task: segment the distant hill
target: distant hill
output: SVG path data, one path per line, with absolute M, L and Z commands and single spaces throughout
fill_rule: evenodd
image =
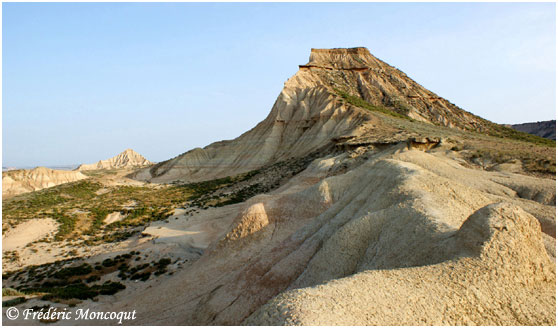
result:
M 548 121 L 543 121 L 527 123 L 508 125 L 510 127 L 516 130 L 549 139 L 556 140 L 556 120 L 550 120 Z
M 66 183 L 88 178 L 80 172 L 64 170 L 55 170 L 43 167 L 38 167 L 31 170 L 14 170 L 4 171 L 2 175 L 2 196 L 5 197 L 17 195 L 23 193 L 30 192 Z
M 80 171 L 87 170 L 110 169 L 130 167 L 141 167 L 146 166 L 154 164 L 148 160 L 138 153 L 131 149 L 126 149 L 125 151 L 113 157 L 106 160 L 101 160 L 95 163 L 91 164 L 83 164 L 79 166 L 76 170 Z
M 74 164 L 70 164 L 72 165 L 60 165 L 50 166 L 46 165 L 32 166 L 2 166 L 2 171 L 23 170 L 31 170 L 39 166 L 44 167 L 55 170 L 66 170 L 68 171 L 73 170 L 79 166 L 80 165 Z

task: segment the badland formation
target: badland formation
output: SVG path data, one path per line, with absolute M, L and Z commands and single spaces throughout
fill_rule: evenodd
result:
M 137 319 L 130 324 L 161 325 L 556 325 L 555 251 L 556 224 L 555 142 L 490 122 L 464 110 L 418 84 L 402 72 L 373 56 L 366 48 L 312 49 L 309 62 L 287 81 L 266 119 L 234 140 L 220 141 L 153 165 L 133 151 L 68 172 L 57 186 L 3 199 L 3 286 L 12 296 L 3 298 L 21 309 L 33 306 L 89 308 L 98 311 L 137 311 Z M 115 324 L 107 321 L 86 321 L 81 324 Z

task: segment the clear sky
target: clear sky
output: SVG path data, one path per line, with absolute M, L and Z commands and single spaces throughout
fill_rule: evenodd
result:
M 516 123 L 556 119 L 556 12 L 554 3 L 278 3 L 211 4 L 177 3 L 2 3 L 2 126 L 3 166 L 57 165 L 87 163 L 111 157 L 130 147 L 153 161 L 166 160 L 195 147 L 202 147 L 214 141 L 234 138 L 252 127 L 267 116 L 285 81 L 307 62 L 311 48 L 327 48 L 365 46 L 377 57 L 398 68 L 422 85 L 466 110 L 499 123 Z

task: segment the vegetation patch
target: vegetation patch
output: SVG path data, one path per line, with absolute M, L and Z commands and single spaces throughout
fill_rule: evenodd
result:
M 99 295 L 112 295 L 126 288 L 121 282 L 108 281 L 102 284 L 96 284 L 102 277 L 117 270 L 120 271 L 119 278 L 123 274 L 130 273 L 126 278 L 145 281 L 149 279 L 153 271 L 163 271 L 172 261 L 166 258 L 152 264 L 146 263 L 131 267 L 128 262 L 132 261 L 134 256 L 141 253 L 134 251 L 128 253 L 109 258 L 94 266 L 88 263 L 59 268 L 78 259 L 61 261 L 35 266 L 31 266 L 15 272 L 6 272 L 3 277 L 9 277 L 10 281 L 5 281 L 4 283 L 15 288 L 3 288 L 3 296 L 21 296 L 25 299 L 24 295 L 39 294 L 43 300 L 56 301 L 75 299 L 79 300 L 92 299 Z
M 490 126 L 490 129 L 488 130 L 488 134 L 495 137 L 511 139 L 531 143 L 538 145 L 552 147 L 556 147 L 556 141 L 538 136 L 515 130 L 515 129 L 498 124 L 490 122 L 485 120 L 486 124 Z
M 23 296 L 24 294 L 20 292 L 15 289 L 11 288 L 2 288 L 2 296 Z M 3 279 L 5 279 L 4 277 Z
M 54 273 L 53 277 L 57 278 L 58 279 L 67 279 L 74 276 L 80 276 L 88 274 L 92 272 L 94 270 L 93 269 L 90 264 L 84 263 L 80 266 L 64 268 Z
M 156 268 L 155 275 L 158 276 L 165 273 L 167 271 L 166 267 L 171 263 L 171 259 L 169 258 L 162 258 L 157 262 L 155 266 Z
M 219 207 L 243 202 L 257 194 L 268 192 L 278 187 L 284 179 L 289 178 L 303 170 L 315 157 L 309 156 L 302 158 L 294 158 L 259 169 L 236 175 L 197 183 L 164 185 L 157 188 L 133 186 L 104 186 L 93 178 L 61 185 L 35 192 L 16 196 L 4 201 L 2 214 L 4 230 L 22 221 L 37 218 L 52 218 L 60 224 L 53 240 L 86 247 L 107 243 L 123 241 L 137 234 L 150 222 L 168 219 L 177 207 L 205 209 L 209 207 Z M 108 225 L 104 223 L 108 213 L 120 212 L 123 218 Z M 4 260 L 17 261 L 19 255 L 15 252 L 7 252 L 3 254 Z M 72 249 L 65 254 L 68 258 L 79 254 Z M 48 237 L 33 243 L 48 242 L 52 240 Z M 97 193 L 101 188 L 109 190 L 105 193 Z
M 16 298 L 4 301 L 2 301 L 2 307 L 8 307 L 13 306 L 24 303 L 27 299 L 24 297 L 18 297 Z
M 335 88 L 335 92 L 351 105 L 372 111 L 376 112 L 380 112 L 391 116 L 408 120 L 412 119 L 395 111 L 389 109 L 382 106 L 377 106 L 370 103 L 359 97 L 351 95 L 339 89 Z
M 91 226 L 87 234 L 91 235 L 98 231 L 102 226 L 104 223 L 104 221 L 107 216 L 109 212 L 106 208 L 91 208 L 90 211 L 93 217 L 93 221 Z
M 60 287 L 43 287 L 26 289 L 23 291 L 30 293 L 45 293 L 42 298 L 44 300 L 51 300 L 55 301 L 60 299 L 64 300 L 75 299 L 83 300 L 92 298 L 99 295 L 112 295 L 121 290 L 127 288 L 122 283 L 108 281 L 101 285 L 95 285 L 89 286 L 81 282 Z

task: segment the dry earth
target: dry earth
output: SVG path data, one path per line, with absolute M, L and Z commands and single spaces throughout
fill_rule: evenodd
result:
M 316 161 L 305 171 L 274 192 L 253 198 L 238 210 L 233 222 L 220 238 L 215 239 L 197 262 L 150 291 L 111 305 L 120 309 L 137 309 L 143 324 L 240 324 L 247 318 L 246 323 L 259 325 L 294 324 L 315 325 L 410 324 L 490 324 L 523 325 L 553 324 L 555 319 L 555 238 L 555 181 L 507 173 L 481 171 L 465 167 L 445 154 L 450 150 L 438 149 L 426 153 L 400 144 L 381 151 L 371 149 L 354 158 L 346 154 Z M 549 228 L 542 235 L 539 221 Z M 143 304 L 144 297 L 152 300 L 153 304 Z M 277 297 L 260 309 L 267 301 L 279 293 Z
M 84 247 L 76 242 L 69 241 L 54 241 L 52 236 L 60 225 L 50 218 L 36 219 L 25 221 L 14 226 L 10 226 L 7 222 L 3 221 L 3 237 L 2 244 L 3 254 L 12 251 L 18 251 L 18 259 L 14 261 L 3 261 L 3 269 L 9 271 L 21 269 L 26 266 L 43 264 L 79 256 L 90 256 L 98 254 L 109 253 L 127 249 L 129 242 L 100 245 L 96 247 Z M 114 171 L 87 171 L 94 175 L 101 174 L 89 179 L 102 184 L 105 188 L 99 189 L 101 195 L 105 191 L 109 191 L 108 187 L 123 186 L 128 186 L 157 188 L 159 186 L 153 186 L 144 182 L 129 179 L 124 176 L 133 171 L 129 168 L 124 168 Z M 75 209 L 71 212 L 79 218 L 76 224 L 74 235 L 77 235 L 78 239 L 80 234 L 85 232 L 90 225 L 87 211 Z M 122 215 L 118 212 L 111 213 L 105 218 L 104 223 L 106 225 L 123 219 Z M 81 181 L 89 177 L 77 171 L 61 171 L 79 175 Z M 136 207 L 131 202 L 132 208 Z
M 2 247 L 3 251 L 10 251 L 23 248 L 32 242 L 39 240 L 52 234 L 57 231 L 58 223 L 51 219 L 35 219 L 33 220 L 25 221 L 6 232 L 2 237 Z

